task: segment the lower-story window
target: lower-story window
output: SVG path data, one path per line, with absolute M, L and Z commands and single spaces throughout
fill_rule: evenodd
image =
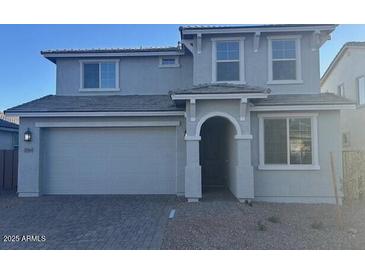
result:
M 266 114 L 264 115 L 259 115 L 260 131 L 260 164 L 259 168 L 264 169 L 318 169 L 317 126 L 317 114 Z

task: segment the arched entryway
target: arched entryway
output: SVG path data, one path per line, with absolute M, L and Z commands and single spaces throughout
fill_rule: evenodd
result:
M 226 117 L 220 116 L 214 116 L 206 119 L 201 125 L 200 130 L 199 161 L 201 168 L 201 178 L 203 199 L 218 198 L 230 198 L 234 197 L 230 193 L 234 178 L 234 174 L 237 161 L 237 154 L 235 138 L 237 134 L 237 130 L 230 120 Z

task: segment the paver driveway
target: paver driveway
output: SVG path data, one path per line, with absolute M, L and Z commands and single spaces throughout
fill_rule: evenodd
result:
M 38 198 L 18 198 L 13 195 L 0 195 L 0 234 L 1 238 L 0 249 L 159 249 L 161 244 L 171 204 L 175 199 L 170 196 L 72 196 L 45 196 Z M 20 236 L 33 235 L 45 236 L 46 241 L 42 242 L 33 241 L 23 242 L 3 242 L 6 235 Z
M 365 202 L 343 207 L 345 226 L 341 231 L 336 224 L 336 208 L 332 205 L 281 204 L 254 202 L 252 207 L 238 202 L 228 191 L 209 192 L 205 192 L 202 201 L 198 203 L 188 203 L 173 196 L 46 196 L 38 198 L 17 198 L 13 196 L 0 196 L 0 249 L 200 249 L 365 249 Z M 46 242 L 3 242 L 3 235 L 46 235 Z M 171 209 L 176 209 L 175 219 L 167 219 Z

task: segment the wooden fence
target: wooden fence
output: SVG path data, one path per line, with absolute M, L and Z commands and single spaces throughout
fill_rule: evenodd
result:
M 11 191 L 16 191 L 17 187 L 18 164 L 18 151 L 16 150 L 0 150 L 0 192 Z
M 343 151 L 343 177 L 344 191 L 345 199 L 351 201 L 365 198 L 365 151 L 359 151 Z

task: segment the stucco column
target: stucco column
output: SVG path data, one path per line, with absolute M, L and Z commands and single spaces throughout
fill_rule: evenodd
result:
M 202 196 L 201 173 L 201 167 L 199 161 L 199 144 L 200 138 L 192 137 L 186 137 L 186 157 L 185 178 L 185 196 L 189 202 L 197 202 Z
M 236 178 L 235 189 L 231 192 L 241 201 L 254 199 L 254 187 L 253 168 L 251 164 L 251 138 L 241 138 L 236 140 L 237 148 L 237 161 L 235 173 L 235 180 Z
M 40 128 L 32 126 L 32 127 L 25 123 L 21 125 L 19 133 L 19 153 L 18 176 L 18 191 L 19 197 L 36 197 L 40 195 L 40 132 Z M 29 128 L 32 134 L 32 138 L 31 142 L 26 142 L 23 140 L 24 132 Z

